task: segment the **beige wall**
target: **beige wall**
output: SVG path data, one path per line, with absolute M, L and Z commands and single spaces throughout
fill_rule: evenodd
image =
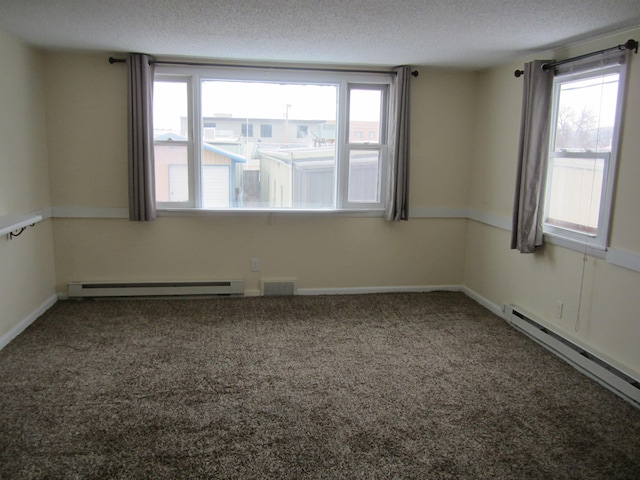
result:
M 467 208 L 470 176 L 469 165 L 474 152 L 473 139 L 470 133 L 474 129 L 477 86 L 477 74 L 473 72 L 462 72 L 433 69 L 419 69 L 419 77 L 412 79 L 411 89 L 411 197 L 410 212 L 416 212 L 423 208 Z
M 58 291 L 63 294 L 69 281 L 245 278 L 247 290 L 258 290 L 260 278 L 288 277 L 297 279 L 299 288 L 329 288 L 461 285 L 463 277 L 466 219 L 416 219 L 406 223 L 389 224 L 380 218 L 337 218 L 278 214 L 200 217 L 161 217 L 152 223 L 138 224 L 112 219 L 56 219 L 54 228 Z M 86 55 L 50 52 L 46 57 L 47 81 L 47 112 L 53 205 L 57 206 L 103 208 L 126 207 L 126 76 L 124 65 L 108 65 L 107 54 Z M 471 139 L 459 132 L 472 126 L 475 74 L 425 70 L 413 83 L 414 100 L 412 109 L 414 134 L 411 197 L 412 207 L 465 206 L 468 186 L 466 168 L 471 152 Z M 250 272 L 250 259 L 255 257 L 261 260 L 261 270 L 258 274 Z
M 521 255 L 509 249 L 510 232 L 470 220 L 465 268 L 465 285 L 499 306 L 512 302 L 535 314 L 572 337 L 635 372 L 640 374 L 640 350 L 637 346 L 640 330 L 639 316 L 640 308 L 640 273 L 591 257 L 583 264 L 583 254 L 550 244 L 534 255 Z M 513 71 L 531 59 L 487 70 L 479 75 L 474 154 L 471 164 L 470 209 L 506 218 L 510 216 L 513 199 L 522 90 L 522 80 L 514 78 Z M 640 120 L 640 92 L 635 86 L 640 84 L 640 60 L 635 54 L 632 59 L 621 153 L 619 160 L 611 240 L 612 248 L 640 255 L 640 218 L 637 211 L 640 200 L 640 137 L 636 134 Z M 554 52 L 541 53 L 534 58 L 566 58 L 624 43 L 627 39 L 640 37 L 639 29 Z M 564 302 L 563 319 L 557 319 L 555 313 L 556 301 Z
M 9 35 L 0 32 L 0 56 L 3 66 L 0 71 L 0 220 L 10 215 L 21 215 L 50 206 L 49 180 L 46 145 L 46 127 L 44 115 L 43 61 L 42 55 L 27 47 Z M 46 220 L 26 230 L 21 236 L 9 241 L 6 236 L 0 237 L 0 337 L 6 334 L 46 301 L 54 294 L 54 270 L 51 220 Z
M 46 81 L 46 114 L 48 129 L 48 144 L 51 175 L 51 198 L 54 206 L 114 207 L 128 207 L 127 163 L 126 68 L 120 64 L 112 65 L 108 63 L 108 54 L 83 55 L 79 54 L 45 53 Z

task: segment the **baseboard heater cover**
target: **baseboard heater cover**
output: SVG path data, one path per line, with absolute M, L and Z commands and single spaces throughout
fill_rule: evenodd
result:
M 560 334 L 553 331 L 532 315 L 514 305 L 505 305 L 505 319 L 516 328 L 532 338 L 540 344 L 562 358 L 577 369 L 636 407 L 640 409 L 640 381 L 634 378 L 598 355 L 588 351 Z
M 173 296 L 197 296 L 220 295 L 244 295 L 244 280 L 230 280 L 228 281 L 182 281 L 160 282 L 88 282 L 84 283 L 74 282 L 68 284 L 68 290 L 69 298 L 98 297 Z

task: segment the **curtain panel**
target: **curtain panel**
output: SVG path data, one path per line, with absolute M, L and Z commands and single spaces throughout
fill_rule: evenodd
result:
M 512 226 L 511 249 L 516 249 L 522 253 L 532 253 L 543 244 L 543 218 L 544 210 L 543 201 L 550 126 L 550 111 L 553 82 L 553 69 L 546 71 L 542 69 L 542 64 L 551 62 L 547 60 L 535 60 L 524 65 L 523 100 L 515 193 Z
M 411 71 L 410 67 L 404 66 L 396 68 L 396 76 L 393 89 L 394 97 L 392 104 L 391 118 L 392 124 L 389 157 L 389 185 L 385 212 L 384 216 L 389 221 L 409 220 L 409 148 L 410 132 L 409 117 L 410 77 Z
M 149 221 L 156 218 L 154 175 L 153 115 L 152 111 L 153 99 L 153 66 L 149 64 L 151 59 L 149 55 L 133 53 L 127 57 L 128 77 L 128 133 L 129 191 L 129 216 L 131 221 Z

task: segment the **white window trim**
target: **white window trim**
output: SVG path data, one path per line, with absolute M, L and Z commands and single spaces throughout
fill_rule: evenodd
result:
M 314 214 L 326 215 L 331 214 L 353 214 L 357 216 L 383 216 L 385 208 L 389 154 L 388 150 L 389 134 L 389 113 L 393 87 L 392 77 L 393 73 L 326 72 L 298 70 L 286 71 L 254 68 L 248 69 L 228 67 L 185 67 L 164 66 L 156 68 L 154 79 L 162 81 L 186 81 L 188 86 L 188 126 L 189 138 L 188 143 L 189 167 L 189 202 L 157 202 L 157 210 L 165 215 L 186 215 L 198 211 L 227 214 L 241 213 Z M 201 202 L 201 149 L 195 147 L 202 143 L 202 133 L 199 127 L 201 116 L 200 85 L 206 79 L 243 81 L 286 82 L 338 86 L 336 129 L 336 139 L 337 153 L 336 160 L 337 182 L 335 190 L 335 208 L 323 209 L 259 208 L 244 208 L 232 207 L 224 209 L 203 209 Z M 380 185 L 380 201 L 376 203 L 348 202 L 348 179 L 349 151 L 347 142 L 348 132 L 348 107 L 347 98 L 350 84 L 361 88 L 370 85 L 374 88 L 384 86 L 385 103 L 383 111 L 384 124 L 383 128 L 386 144 L 377 146 L 381 153 L 379 177 Z M 358 148 L 367 146 L 358 144 Z
M 612 135 L 612 148 L 605 163 L 606 178 L 603 179 L 603 187 L 600 207 L 598 229 L 595 235 L 579 232 L 545 223 L 543 229 L 545 237 L 551 244 L 559 245 L 573 250 L 586 252 L 602 259 L 609 245 L 609 237 L 610 229 L 618 159 L 618 154 L 625 108 L 627 68 L 625 62 L 617 65 L 594 69 L 590 68 L 578 73 L 569 72 L 557 75 L 554 80 L 551 119 L 551 130 L 547 162 L 547 176 L 544 189 L 548 190 L 550 172 L 549 168 L 551 153 L 551 146 L 555 144 L 555 120 L 557 119 L 558 99 L 559 92 L 556 88 L 556 80 L 561 81 L 568 79 L 574 80 L 601 75 L 605 72 L 619 72 L 616 114 L 614 128 Z M 545 195 L 545 218 L 549 200 L 547 191 Z
M 156 74 L 153 79 L 166 82 L 185 83 L 187 87 L 187 114 L 190 119 L 194 115 L 192 98 L 193 94 L 192 89 L 192 82 L 189 76 L 185 75 L 160 75 Z M 190 128 L 190 124 L 187 125 L 187 136 L 188 140 L 184 141 L 162 141 L 154 140 L 154 145 L 186 145 L 187 149 L 187 172 L 194 171 L 193 164 L 194 155 L 193 150 L 195 142 L 193 140 L 194 133 Z M 157 202 L 156 207 L 159 210 L 169 207 L 182 209 L 189 208 L 193 208 L 195 204 L 195 198 L 193 198 L 193 189 L 194 175 L 188 175 L 188 187 L 189 197 L 187 201 L 183 202 Z
M 350 82 L 346 86 L 346 99 L 349 100 L 352 90 L 368 89 L 381 92 L 382 98 L 380 125 L 380 137 L 378 142 L 353 142 L 349 137 L 349 110 L 345 104 L 344 112 L 345 116 L 342 131 L 342 144 L 343 160 L 341 164 L 343 170 L 339 178 L 343 179 L 340 196 L 335 203 L 342 208 L 348 210 L 352 209 L 369 210 L 384 210 L 384 204 L 387 193 L 387 186 L 386 163 L 383 159 L 389 159 L 389 99 L 390 85 L 354 83 Z M 379 152 L 380 160 L 378 167 L 378 188 L 379 198 L 378 202 L 350 202 L 348 198 L 348 187 L 350 154 L 352 150 L 370 150 Z

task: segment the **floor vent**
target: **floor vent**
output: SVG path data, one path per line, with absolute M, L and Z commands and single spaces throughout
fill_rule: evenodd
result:
M 115 282 L 103 283 L 94 282 L 84 283 L 68 283 L 68 290 L 69 298 L 97 297 L 168 296 L 200 296 L 223 295 L 244 295 L 244 280 L 232 280 L 230 281 L 208 281 L 186 282 L 182 281 L 166 282 L 133 282 L 119 283 Z
M 291 296 L 295 295 L 295 281 L 291 280 L 263 280 L 262 283 L 262 295 L 267 296 Z
M 589 351 L 564 337 L 559 333 L 555 332 L 534 317 L 518 307 L 513 305 L 505 305 L 505 317 L 508 322 L 569 363 L 577 369 L 635 406 L 640 408 L 640 382 L 600 356 Z

